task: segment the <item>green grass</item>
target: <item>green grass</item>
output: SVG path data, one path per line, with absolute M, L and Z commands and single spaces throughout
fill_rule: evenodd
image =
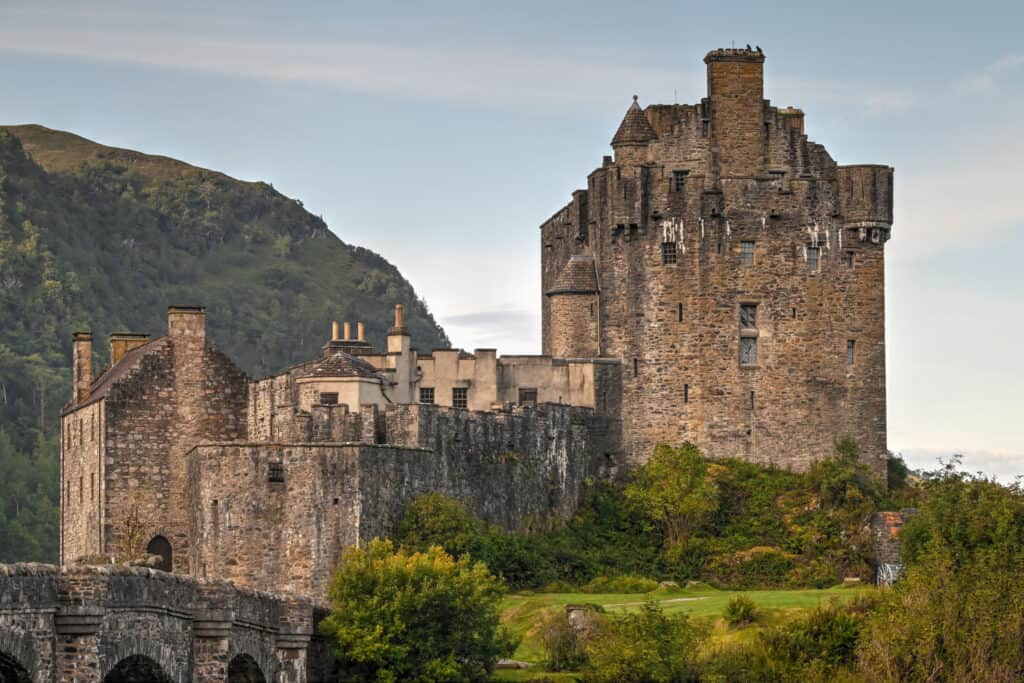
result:
M 717 590 L 704 584 L 689 588 L 661 589 L 645 594 L 533 593 L 520 593 L 507 596 L 502 605 L 502 621 L 511 632 L 522 638 L 513 659 L 538 663 L 537 667 L 526 670 L 497 672 L 494 680 L 523 681 L 543 675 L 559 681 L 559 675 L 545 673 L 539 664 L 545 657 L 536 629 L 546 614 L 570 604 L 599 604 L 610 614 L 638 610 L 646 601 L 655 601 L 667 614 L 684 613 L 709 625 L 711 629 L 710 645 L 731 641 L 753 640 L 763 628 L 787 622 L 823 603 L 832 600 L 846 601 L 856 596 L 872 593 L 877 589 L 870 586 L 841 586 L 825 589 L 741 591 L 757 605 L 759 619 L 755 624 L 737 629 L 730 629 L 721 616 L 730 598 L 741 592 Z M 572 680 L 572 675 L 566 675 L 564 680 Z

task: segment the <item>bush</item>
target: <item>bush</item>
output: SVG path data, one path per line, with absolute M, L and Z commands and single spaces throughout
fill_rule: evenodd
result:
M 690 623 L 684 614 L 667 616 L 654 603 L 647 603 L 640 612 L 601 620 L 589 637 L 585 649 L 588 660 L 581 679 L 588 683 L 638 683 L 650 681 L 689 681 L 700 680 L 696 656 L 699 645 L 706 635 L 703 631 Z
M 784 668 L 805 667 L 810 665 L 819 670 L 833 670 L 852 663 L 863 622 L 863 617 L 833 603 L 815 609 L 804 619 L 767 632 L 763 636 L 769 658 L 781 664 Z
M 549 671 L 577 671 L 586 661 L 586 642 L 598 611 L 590 609 L 582 611 L 589 623 L 575 624 L 571 622 L 565 609 L 558 609 L 547 615 L 540 625 L 540 636 L 545 655 L 545 665 Z
M 656 580 L 630 575 L 625 575 L 616 577 L 608 577 L 600 576 L 590 581 L 581 588 L 582 592 L 589 593 L 611 593 L 638 594 L 651 592 L 657 589 L 659 585 Z
M 728 625 L 735 627 L 747 625 L 755 622 L 757 617 L 757 609 L 755 604 L 749 597 L 738 595 L 730 599 L 724 611 L 724 617 Z
M 794 569 L 796 556 L 772 547 L 755 547 L 726 555 L 715 556 L 709 563 L 705 572 L 708 578 L 716 585 L 741 590 L 779 587 L 785 585 L 790 572 Z
M 341 680 L 486 681 L 499 657 L 513 653 L 515 644 L 499 624 L 499 604 L 504 592 L 500 582 L 481 563 L 471 564 L 467 556 L 456 561 L 436 545 L 424 553 L 395 552 L 390 541 L 375 539 L 365 548 L 346 548 L 329 593 L 332 609 L 320 629 L 333 639 L 342 667 Z

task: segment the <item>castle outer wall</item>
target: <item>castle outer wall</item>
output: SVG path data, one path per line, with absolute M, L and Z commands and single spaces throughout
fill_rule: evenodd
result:
M 772 107 L 763 97 L 763 54 L 746 50 L 718 50 L 708 54 L 708 96 L 697 105 L 631 105 L 612 143 L 614 154 L 588 177 L 586 189 L 573 193 L 572 201 L 541 226 L 544 353 L 559 354 L 570 344 L 595 349 L 595 355 L 621 360 L 623 440 L 631 461 L 644 462 L 658 443 L 694 442 L 711 457 L 731 457 L 798 470 L 833 454 L 836 440 L 851 435 L 861 447 L 863 462 L 882 473 L 886 455 L 884 249 L 892 224 L 893 171 L 887 166 L 838 166 L 823 147 L 806 139 L 802 111 Z M 581 285 L 581 260 L 591 259 L 594 286 Z

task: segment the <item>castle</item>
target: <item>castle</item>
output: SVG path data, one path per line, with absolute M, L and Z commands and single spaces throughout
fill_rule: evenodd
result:
M 865 464 L 884 472 L 886 450 L 884 311 L 884 249 L 892 224 L 893 169 L 883 165 L 838 166 L 823 147 L 807 140 L 801 110 L 773 107 L 763 97 L 763 53 L 725 48 L 706 55 L 708 95 L 697 105 L 640 105 L 635 96 L 610 144 L 613 150 L 561 210 L 541 226 L 543 356 L 498 356 L 494 349 L 416 351 L 398 306 L 383 350 L 374 349 L 358 326 L 334 324 L 321 356 L 265 379 L 251 380 L 206 337 L 206 311 L 200 306 L 171 306 L 166 335 L 115 334 L 109 339 L 110 367 L 93 373 L 93 339 L 87 331 L 74 334 L 73 397 L 61 415 L 61 561 L 69 564 L 130 556 L 143 550 L 186 583 L 147 583 L 144 574 L 13 570 L 9 576 L 60 606 L 32 613 L 40 622 L 0 650 L 37 652 L 28 633 L 115 634 L 124 628 L 122 595 L 179 596 L 194 612 L 175 612 L 164 626 L 186 640 L 208 638 L 229 655 L 235 639 L 264 639 L 249 659 L 263 670 L 292 671 L 289 680 L 306 680 L 305 653 L 313 621 L 309 600 L 321 600 L 342 548 L 390 532 L 410 498 L 433 491 L 452 495 L 482 517 L 511 529 L 537 529 L 573 515 L 589 479 L 614 476 L 648 457 L 656 443 L 693 441 L 712 457 L 733 457 L 800 470 L 831 454 L 838 437 L 856 438 Z M 210 612 L 222 593 L 251 618 Z M 285 604 L 250 589 L 303 595 L 306 603 Z M 98 670 L 114 667 L 120 655 L 100 644 Z M 208 656 L 226 666 L 229 656 L 193 654 L 192 667 Z M 75 645 L 61 663 L 91 653 Z
M 411 497 L 436 490 L 460 498 L 477 514 L 512 529 L 534 528 L 573 514 L 587 477 L 612 475 L 647 457 L 657 443 L 694 442 L 712 457 L 733 457 L 800 470 L 833 452 L 836 439 L 853 435 L 867 464 L 882 471 L 885 460 L 884 248 L 892 222 L 892 169 L 885 166 L 837 166 L 823 147 L 807 140 L 801 110 L 772 107 L 763 97 L 763 53 L 725 48 L 706 55 L 708 95 L 697 105 L 630 105 L 611 143 L 613 151 L 566 206 L 541 226 L 543 285 L 543 356 L 498 356 L 493 349 L 416 351 L 399 307 L 382 352 L 365 340 L 362 325 L 334 325 L 321 357 L 269 378 L 252 381 L 208 340 L 202 307 L 171 306 L 165 337 L 118 333 L 110 337 L 110 367 L 93 376 L 91 334 L 75 333 L 73 398 L 62 415 L 61 561 L 116 555 L 142 540 L 167 569 L 201 578 L 225 578 L 251 587 L 322 596 L 341 548 L 389 531 Z

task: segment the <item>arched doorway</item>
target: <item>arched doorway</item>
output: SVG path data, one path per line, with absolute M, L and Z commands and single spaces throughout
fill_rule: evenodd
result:
M 103 679 L 103 683 L 173 683 L 171 679 L 155 661 L 143 655 L 133 655 L 121 660 Z
M 266 683 L 266 679 L 257 662 L 250 656 L 246 654 L 239 654 L 232 659 L 229 664 L 227 679 L 228 683 Z
M 14 657 L 3 652 L 0 652 L 0 683 L 30 683 L 31 680 L 25 667 L 20 664 Z
M 168 572 L 172 572 L 172 551 L 170 543 L 165 537 L 157 535 L 148 543 L 146 551 L 148 555 L 159 555 L 163 559 L 154 568 Z

